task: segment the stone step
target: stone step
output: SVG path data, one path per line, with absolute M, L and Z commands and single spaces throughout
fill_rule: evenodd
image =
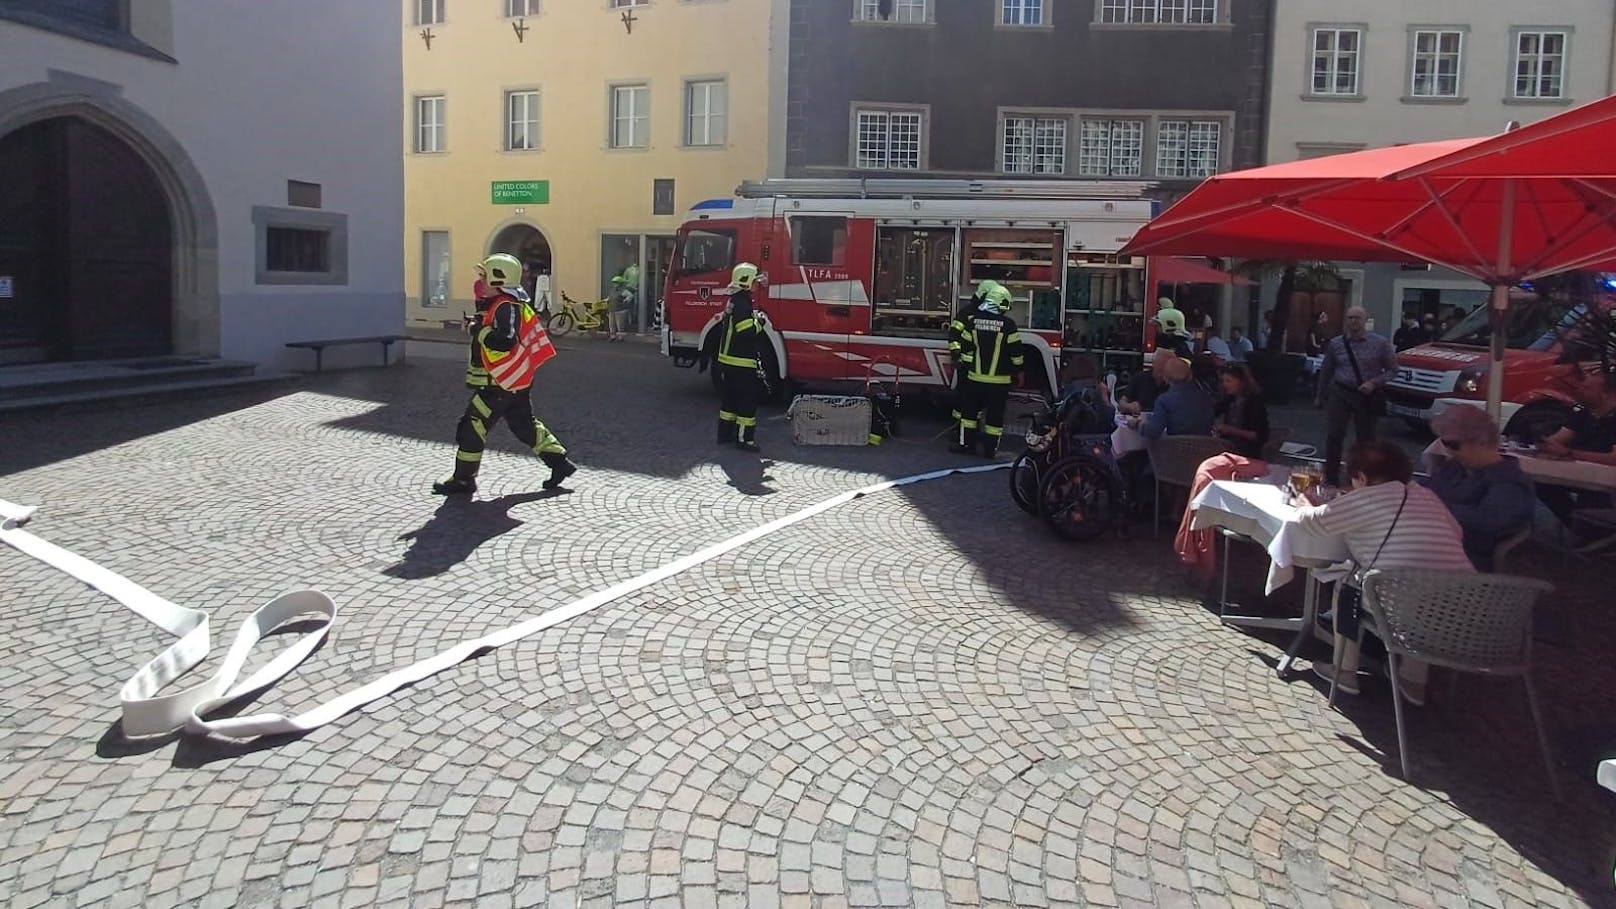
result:
M 0 414 L 18 414 L 29 411 L 80 407 L 115 401 L 121 404 L 137 404 L 183 396 L 188 399 L 207 397 L 214 393 L 227 393 L 251 388 L 300 383 L 306 377 L 289 373 L 245 374 L 200 378 L 184 378 L 170 381 L 129 385 L 104 385 L 94 388 L 35 395 L 16 398 L 0 395 Z
M 201 357 L 168 356 L 135 359 L 41 364 L 0 368 L 0 404 L 41 397 L 56 398 L 66 395 L 124 389 L 129 390 L 181 382 L 198 382 L 251 377 L 257 367 L 250 362 Z

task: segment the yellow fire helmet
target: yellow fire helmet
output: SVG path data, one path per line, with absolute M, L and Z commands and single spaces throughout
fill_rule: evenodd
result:
M 523 270 L 522 263 L 514 256 L 504 253 L 498 253 L 489 256 L 481 263 L 480 268 L 486 277 L 487 283 L 493 287 L 520 286 Z
M 759 270 L 757 266 L 751 263 L 742 262 L 734 267 L 729 285 L 730 289 L 745 290 L 751 290 L 757 281 L 759 274 Z

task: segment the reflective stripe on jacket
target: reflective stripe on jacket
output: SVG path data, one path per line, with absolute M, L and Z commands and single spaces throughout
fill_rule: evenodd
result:
M 968 335 L 974 356 L 969 358 L 967 377 L 970 381 L 988 384 L 1011 384 L 1014 374 L 1024 368 L 1024 354 L 1022 341 L 1013 320 L 1001 314 L 977 312 L 966 319 Z

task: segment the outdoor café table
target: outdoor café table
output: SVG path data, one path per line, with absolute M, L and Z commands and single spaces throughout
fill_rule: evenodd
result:
M 1118 456 L 1128 453 L 1145 451 L 1148 445 L 1141 432 L 1129 422 L 1134 419 L 1119 412 L 1114 417 L 1116 427 L 1111 436 L 1112 452 Z M 1147 412 L 1137 416 L 1140 426 L 1151 415 Z
M 1318 609 L 1317 585 L 1310 576 L 1310 570 L 1347 561 L 1351 556 L 1342 540 L 1305 530 L 1297 521 L 1298 509 L 1284 502 L 1283 479 L 1289 473 L 1284 467 L 1272 467 L 1267 479 L 1253 482 L 1213 481 L 1192 502 L 1192 529 L 1221 527 L 1250 538 L 1267 548 L 1271 563 L 1264 592 L 1271 594 L 1289 582 L 1300 569 L 1304 577 L 1304 605 L 1302 617 L 1284 619 L 1255 616 L 1224 616 L 1223 622 L 1240 627 L 1296 630 L 1296 636 L 1275 669 L 1284 678 L 1311 634 Z
M 1616 467 L 1588 462 L 1544 457 L 1536 454 L 1534 449 L 1507 444 L 1502 450 L 1504 454 L 1516 458 L 1525 474 L 1537 484 L 1561 486 L 1595 492 L 1616 493 Z M 1421 462 L 1433 465 L 1447 456 L 1445 447 L 1437 439 L 1422 452 Z

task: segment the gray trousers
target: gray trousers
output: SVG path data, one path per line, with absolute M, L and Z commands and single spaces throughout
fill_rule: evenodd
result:
M 1326 390 L 1326 434 L 1324 480 L 1327 485 L 1341 487 L 1340 470 L 1346 433 L 1350 421 L 1353 428 L 1355 443 L 1374 440 L 1378 419 L 1373 410 L 1371 399 L 1332 382 Z

